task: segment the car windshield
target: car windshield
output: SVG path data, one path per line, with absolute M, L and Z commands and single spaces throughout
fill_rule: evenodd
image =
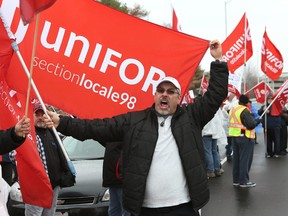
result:
M 65 137 L 63 140 L 63 144 L 69 156 L 70 160 L 88 160 L 99 159 L 103 159 L 104 157 L 105 148 L 98 142 L 94 140 L 91 139 L 83 141 L 78 140 L 72 137 Z

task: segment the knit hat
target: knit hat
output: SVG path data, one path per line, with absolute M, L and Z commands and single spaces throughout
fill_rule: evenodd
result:
M 244 104 L 245 105 L 249 103 L 249 99 L 246 95 L 242 94 L 241 94 L 239 98 L 239 103 Z

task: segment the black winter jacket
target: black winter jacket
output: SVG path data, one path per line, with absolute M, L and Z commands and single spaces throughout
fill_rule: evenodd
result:
M 121 188 L 122 186 L 122 170 L 121 151 L 123 144 L 122 142 L 113 142 L 109 143 L 106 143 L 104 146 L 106 147 L 105 152 L 103 166 L 103 184 L 102 182 L 103 187 L 112 187 Z
M 110 118 L 89 120 L 74 119 L 62 116 L 60 118 L 60 123 L 57 129 L 63 134 L 72 136 L 78 139 L 83 140 L 93 138 L 101 143 L 115 141 L 124 141 L 123 150 L 123 203 L 125 209 L 135 215 L 140 214 L 144 197 L 146 182 L 158 136 L 158 124 L 156 112 L 154 106 L 141 111 L 132 112 Z M 186 106 L 178 107 L 176 112 L 173 116 L 171 122 L 171 129 L 177 144 L 184 171 L 187 181 L 192 204 L 195 209 L 201 208 L 209 201 L 209 194 L 207 178 L 204 163 L 204 153 L 201 132 L 202 128 L 211 120 L 223 101 L 227 97 L 228 89 L 228 71 L 227 64 L 223 62 L 222 63 L 212 62 L 211 66 L 209 86 L 207 91 L 202 98 L 193 103 Z
M 15 149 L 21 145 L 25 140 L 25 138 L 19 137 L 16 134 L 14 130 L 16 129 L 13 126 L 12 128 L 5 130 L 0 130 L 0 155 L 7 153 Z

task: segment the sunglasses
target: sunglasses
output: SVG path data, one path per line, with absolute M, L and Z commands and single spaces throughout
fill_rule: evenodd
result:
M 156 91 L 157 93 L 162 94 L 166 91 L 168 95 L 179 94 L 179 92 L 176 88 L 176 92 L 175 89 L 171 89 L 157 88 Z

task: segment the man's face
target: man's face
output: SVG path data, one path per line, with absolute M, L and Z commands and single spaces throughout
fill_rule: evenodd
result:
M 181 95 L 180 97 L 179 92 L 177 89 L 172 83 L 168 82 L 163 82 L 165 83 L 161 83 L 157 88 L 154 96 L 155 108 L 158 113 L 162 115 L 171 115 L 175 112 L 177 108 L 177 104 L 179 104 L 181 99 Z
M 46 125 L 44 121 L 43 114 L 44 116 L 44 111 L 40 109 L 41 110 L 37 110 L 34 114 L 34 123 L 35 127 L 44 128 L 46 128 Z

